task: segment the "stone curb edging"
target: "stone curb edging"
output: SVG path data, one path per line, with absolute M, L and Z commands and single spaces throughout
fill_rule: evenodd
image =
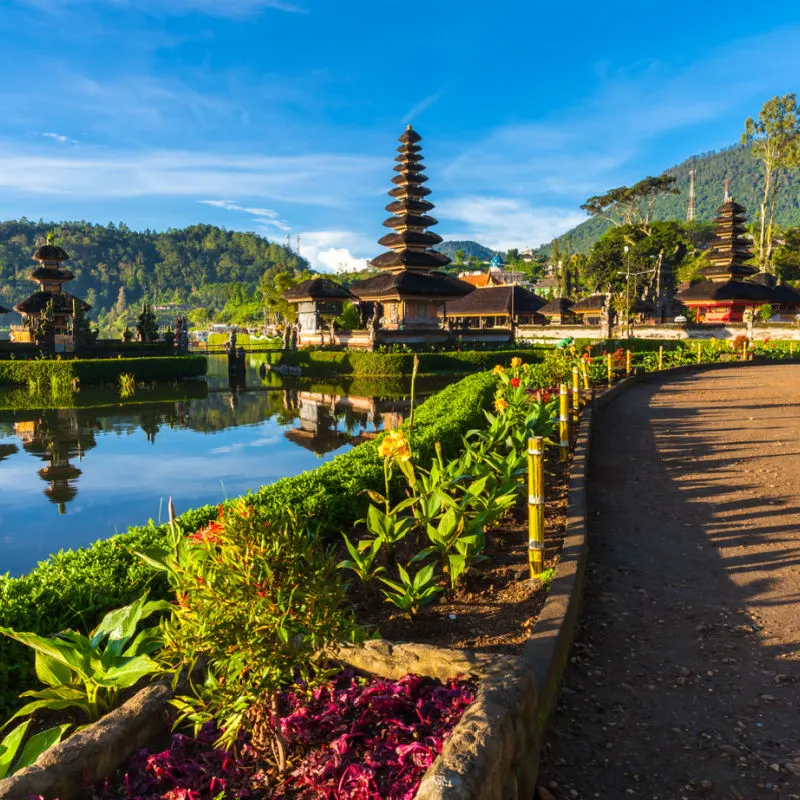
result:
M 31 796 L 43 795 L 46 799 L 73 800 L 86 797 L 86 784 L 101 781 L 138 750 L 170 730 L 165 704 L 173 694 L 168 685 L 159 683 L 144 688 L 118 708 L 44 753 L 35 764 L 20 771 L 0 782 L 0 800 L 26 800 Z
M 496 665 L 482 680 L 475 700 L 467 709 L 444 746 L 440 755 L 424 776 L 415 800 L 526 800 L 534 796 L 538 771 L 542 732 L 555 702 L 561 678 L 567 663 L 579 616 L 587 561 L 586 541 L 587 527 L 586 478 L 591 433 L 592 410 L 589 406 L 583 413 L 574 450 L 569 483 L 566 525 L 560 560 L 544 607 L 521 656 L 498 659 Z

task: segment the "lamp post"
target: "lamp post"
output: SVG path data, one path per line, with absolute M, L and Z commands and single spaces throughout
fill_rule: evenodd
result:
M 627 256 L 630 248 L 626 245 L 623 250 L 626 254 L 626 271 L 618 271 L 616 274 L 626 277 L 626 302 L 625 306 L 626 322 L 626 338 L 631 339 L 630 307 L 630 278 L 642 275 L 649 274 L 652 270 L 646 270 L 635 272 L 630 272 L 630 260 Z

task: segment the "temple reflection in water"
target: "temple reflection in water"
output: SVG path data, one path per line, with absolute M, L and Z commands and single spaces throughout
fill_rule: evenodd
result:
M 77 480 L 83 471 L 70 462 L 74 459 L 82 460 L 85 453 L 97 445 L 94 432 L 97 426 L 86 422 L 80 423 L 76 409 L 64 409 L 49 412 L 33 419 L 14 422 L 14 430 L 21 442 L 24 451 L 48 463 L 36 473 L 49 485 L 43 492 L 51 502 L 57 505 L 60 513 L 65 513 L 67 503 L 74 499 L 78 493 Z
M 402 422 L 405 414 L 411 406 L 407 399 L 384 399 L 380 398 L 330 394 L 308 391 L 286 391 L 284 395 L 284 406 L 287 412 L 297 417 L 299 425 L 283 433 L 292 442 L 321 456 L 347 445 L 353 446 L 376 437 L 380 431 L 397 428 Z

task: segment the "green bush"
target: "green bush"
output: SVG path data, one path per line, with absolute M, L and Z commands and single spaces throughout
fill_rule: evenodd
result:
M 272 350 L 280 350 L 282 347 L 282 342 L 279 336 L 269 339 L 257 339 L 245 333 L 237 334 L 237 347 L 241 347 L 250 352 L 258 352 Z M 226 346 L 228 341 L 228 333 L 210 333 L 208 337 L 208 346 L 216 348 Z
M 358 377 L 398 377 L 411 374 L 414 357 L 413 353 L 394 353 L 324 350 L 299 350 L 271 353 L 268 357 L 268 363 L 275 365 L 282 364 L 301 367 L 303 375 L 313 377 L 317 376 L 352 375 Z M 498 364 L 507 364 L 515 356 L 530 362 L 538 361 L 550 348 L 538 348 L 491 351 L 449 351 L 437 353 L 419 353 L 419 374 L 470 372 L 490 369 Z
M 168 526 L 151 524 L 130 528 L 127 533 L 98 541 L 90 547 L 58 553 L 19 579 L 0 576 L 0 625 L 46 635 L 71 627 L 89 631 L 109 609 L 128 604 L 149 587 L 151 597 L 167 598 L 167 585 L 162 573 L 156 573 L 133 555 L 133 551 L 164 545 Z M 327 533 L 346 530 L 367 511 L 365 489 L 383 490 L 383 460 L 377 455 L 378 440 L 362 444 L 309 472 L 265 486 L 250 497 L 253 505 L 268 514 L 291 508 L 301 521 L 306 516 L 322 523 Z M 445 457 L 460 451 L 462 433 L 483 424 L 483 410 L 492 400 L 496 380 L 491 374 L 479 373 L 452 384 L 420 405 L 415 414 L 412 439 L 416 454 L 426 463 L 433 457 L 436 442 L 440 441 Z M 35 683 L 32 660 L 24 648 L 11 640 L 0 642 L 0 720 L 15 708 L 18 694 Z M 178 518 L 184 530 L 196 530 L 218 515 L 217 506 L 206 506 L 186 512 Z

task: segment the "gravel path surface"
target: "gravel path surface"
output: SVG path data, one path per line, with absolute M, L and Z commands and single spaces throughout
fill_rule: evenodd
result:
M 686 797 L 800 799 L 800 364 L 709 371 L 630 388 L 596 415 L 590 475 L 590 566 L 582 626 L 544 750 L 539 793 L 541 798 L 633 798 L 675 800 Z

